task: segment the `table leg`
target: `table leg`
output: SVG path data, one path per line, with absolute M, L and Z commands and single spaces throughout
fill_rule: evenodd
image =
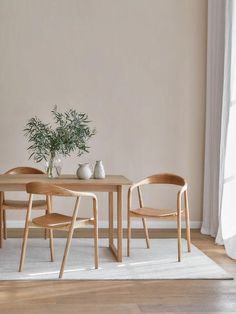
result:
M 117 195 L 117 258 L 118 262 L 122 262 L 122 242 L 123 236 L 122 219 L 122 186 L 118 186 Z
M 4 233 L 4 240 L 7 240 L 7 229 L 6 218 L 7 220 L 6 214 L 6 210 L 3 210 L 3 227 L 4 231 L 3 229 Z
M 109 246 L 113 245 L 114 236 L 113 232 L 114 234 L 113 216 L 113 192 L 109 192 L 109 201 L 108 199 L 109 205 L 108 203 L 109 207 Z
M 109 191 L 109 247 L 118 262 L 122 262 L 122 241 L 123 237 L 122 218 L 122 186 L 117 186 L 117 246 L 115 246 L 114 241 L 114 226 L 113 205 L 113 193 Z
M 3 197 L 3 192 L 0 192 L 0 248 L 2 248 L 3 242 L 3 211 L 2 207 Z
M 51 262 L 55 261 L 54 260 L 54 248 L 53 233 L 53 229 L 49 229 L 49 236 L 50 250 Z M 53 213 L 52 212 L 52 195 L 48 195 L 47 198 L 47 209 L 49 214 Z

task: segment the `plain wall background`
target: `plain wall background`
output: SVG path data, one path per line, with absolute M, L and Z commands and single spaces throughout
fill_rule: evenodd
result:
M 60 111 L 71 107 L 81 111 L 87 112 L 97 130 L 97 134 L 90 143 L 91 153 L 80 158 L 73 156 L 63 161 L 63 173 L 75 173 L 79 162 L 103 160 L 107 173 L 122 174 L 135 181 L 148 175 L 160 172 L 174 172 L 187 178 L 189 185 L 191 220 L 196 222 L 201 220 L 202 205 L 205 104 L 206 40 L 207 0 L 12 0 L 0 0 L 0 143 L 1 147 L 0 160 L 1 173 L 15 166 L 24 164 L 44 168 L 28 160 L 27 143 L 22 131 L 28 119 L 36 115 L 46 121 L 50 121 L 50 111 L 55 103 Z M 99 214 L 101 221 L 106 219 L 107 208 L 105 196 L 99 196 Z M 157 195 L 161 200 L 169 194 L 162 190 L 161 194 L 152 194 L 150 201 L 156 201 Z M 12 213 L 8 216 L 13 220 L 24 218 Z M 124 213 L 126 208 L 126 201 L 124 197 Z M 168 206 L 171 201 L 167 198 Z

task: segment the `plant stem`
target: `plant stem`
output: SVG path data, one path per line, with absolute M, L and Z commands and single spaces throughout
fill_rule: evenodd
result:
M 47 175 L 49 178 L 53 178 L 53 172 L 54 164 L 55 152 L 51 152 L 50 157 L 48 163 L 47 171 Z

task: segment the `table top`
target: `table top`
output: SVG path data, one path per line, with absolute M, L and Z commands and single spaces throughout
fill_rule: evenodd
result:
M 17 175 L 2 174 L 0 177 L 0 191 L 8 190 L 13 187 L 15 191 L 17 188 L 22 189 L 27 183 L 32 182 L 46 182 L 51 183 L 57 185 L 67 186 L 73 188 L 73 186 L 77 187 L 84 186 L 90 187 L 109 186 L 114 186 L 131 185 L 132 181 L 121 175 L 107 175 L 105 179 L 90 179 L 86 180 L 78 179 L 76 175 L 62 175 L 58 177 L 53 178 L 49 178 L 45 175 L 41 174 L 15 174 Z

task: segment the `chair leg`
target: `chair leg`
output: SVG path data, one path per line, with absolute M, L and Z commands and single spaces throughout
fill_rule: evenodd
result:
M 29 229 L 28 224 L 25 228 L 24 233 L 24 237 L 22 246 L 21 255 L 20 261 L 19 272 L 22 272 L 23 270 L 25 257 L 26 253 L 26 249 L 28 237 Z
M 98 245 L 98 217 L 97 202 L 94 198 L 93 200 L 93 207 L 94 225 L 94 251 L 95 265 L 95 269 L 98 269 L 99 260 Z
M 3 210 L 3 222 L 4 234 L 4 238 L 6 241 L 7 237 L 7 233 L 6 218 L 6 210 Z
M 51 262 L 55 261 L 54 260 L 54 246 L 53 241 L 54 243 L 53 238 L 53 231 L 51 228 L 49 231 L 49 236 L 50 248 L 50 252 Z
M 45 228 L 44 231 L 44 239 L 47 240 L 48 234 L 48 229 Z M 48 210 L 45 210 L 45 215 L 47 215 L 48 214 Z
M 48 236 L 47 235 L 47 229 L 44 229 L 44 238 L 46 241 Z
M 182 261 L 181 260 L 181 214 L 178 214 L 177 217 L 177 221 L 178 237 L 178 262 Z
M 2 248 L 3 242 L 3 210 L 0 206 L 0 248 Z
M 53 236 L 53 230 L 51 229 L 49 229 L 49 238 L 50 252 L 51 262 L 55 261 L 54 260 L 54 253 Z M 50 214 L 52 211 L 52 196 L 47 195 L 49 196 L 46 197 L 47 207 L 45 211 L 46 214 Z M 45 231 L 45 237 L 47 237 L 48 230 L 46 228 Z
M 128 214 L 127 218 L 128 222 L 127 231 L 127 255 L 129 258 L 130 254 L 130 249 L 131 233 L 131 219 L 130 214 L 128 209 Z
M 44 229 L 44 239 L 47 240 L 48 234 L 48 229 Z M 45 215 L 47 215 L 49 212 L 47 208 L 45 211 Z
M 98 245 L 98 227 L 97 222 L 96 220 L 94 227 L 94 246 L 95 262 L 95 269 L 98 269 L 99 261 Z
M 51 202 L 52 202 L 51 198 L 49 201 L 47 198 L 47 207 L 48 207 L 45 211 L 45 215 L 49 214 L 51 210 L 51 208 L 50 209 L 49 211 L 49 205 L 51 207 Z M 44 231 L 44 239 L 47 240 L 48 234 L 48 229 L 45 228 Z M 46 197 L 49 198 L 49 196 Z
M 188 196 L 187 192 L 186 190 L 184 194 L 185 204 L 185 213 L 186 229 L 186 235 L 188 248 L 188 252 L 191 252 L 191 241 L 190 230 L 189 213 Z
M 145 233 L 145 236 L 147 248 L 150 248 L 149 236 L 148 229 L 147 227 L 145 218 L 142 218 L 143 225 Z
M 64 269 L 68 253 L 70 247 L 73 234 L 74 229 L 75 228 L 71 227 L 68 234 L 67 241 L 65 249 L 63 258 L 60 271 L 59 278 L 62 278 L 64 271 Z
M 33 196 L 34 195 L 30 194 L 29 201 L 29 207 L 28 207 L 25 221 L 24 236 L 23 242 L 22 245 L 21 255 L 20 262 L 19 271 L 20 273 L 23 269 L 25 257 L 26 252 L 27 240 L 28 240 L 29 226 L 31 214 L 33 198 Z

